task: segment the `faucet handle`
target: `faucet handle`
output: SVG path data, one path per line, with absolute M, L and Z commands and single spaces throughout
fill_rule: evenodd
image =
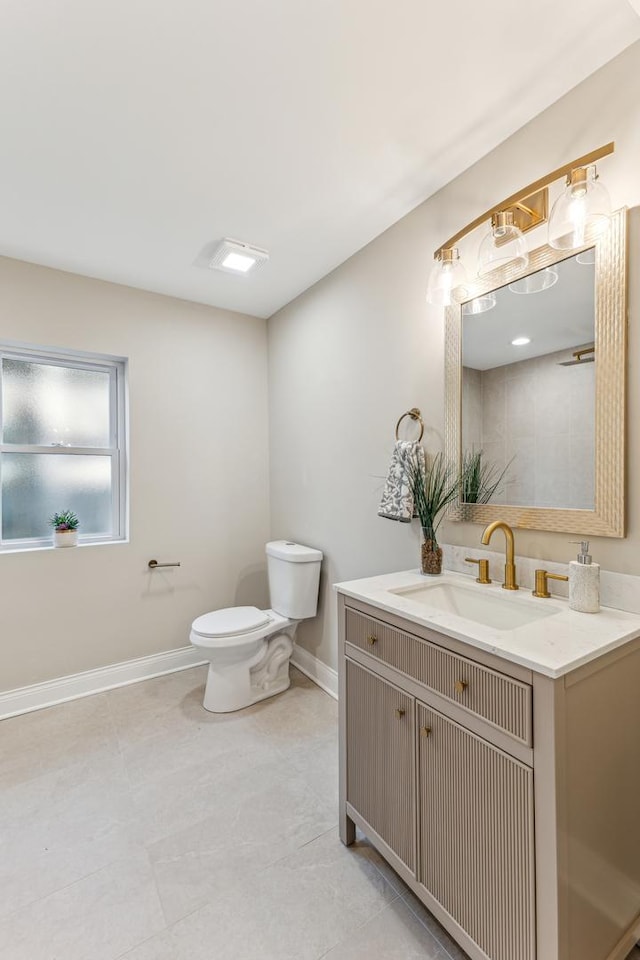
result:
M 479 565 L 479 574 L 475 581 L 484 584 L 489 584 L 492 582 L 489 576 L 489 563 L 488 559 L 465 558 L 465 562 L 470 563 L 475 563 Z
M 563 581 L 568 581 L 568 576 L 550 573 L 544 569 L 537 569 L 535 572 L 535 588 L 531 593 L 536 597 L 547 598 L 551 597 L 548 587 L 548 579 Z

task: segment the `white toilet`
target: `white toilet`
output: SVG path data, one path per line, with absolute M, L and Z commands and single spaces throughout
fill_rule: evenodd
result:
M 274 541 L 266 544 L 270 601 L 273 609 L 260 610 L 255 607 L 236 607 L 220 609 L 200 616 L 192 624 L 190 641 L 210 664 L 204 698 L 204 707 L 211 712 L 232 712 L 286 690 L 289 686 L 289 660 L 292 652 L 294 635 L 299 621 L 316 616 L 322 553 L 318 550 L 288 541 Z

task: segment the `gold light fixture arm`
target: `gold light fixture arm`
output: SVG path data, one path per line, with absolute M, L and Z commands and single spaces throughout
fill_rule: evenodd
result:
M 545 176 L 535 181 L 508 197 L 473 220 L 442 244 L 434 253 L 434 258 L 441 259 L 443 251 L 453 248 L 461 239 L 498 213 L 513 210 L 517 226 L 524 232 L 546 221 L 548 214 L 548 186 L 564 176 L 570 176 L 572 170 L 590 165 L 614 152 L 616 143 L 611 142 L 558 168 Z M 518 221 L 518 212 L 524 217 L 526 222 Z

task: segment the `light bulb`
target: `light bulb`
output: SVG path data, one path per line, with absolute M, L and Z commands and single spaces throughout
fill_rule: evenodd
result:
M 493 215 L 491 229 L 481 242 L 478 255 L 478 276 L 483 276 L 501 267 L 508 266 L 518 270 L 525 269 L 529 261 L 526 239 L 514 222 L 513 211 L 504 211 Z
M 426 297 L 428 303 L 443 306 L 449 306 L 457 300 L 453 293 L 457 288 L 461 288 L 459 295 L 465 296 L 466 291 L 465 286 L 467 282 L 466 272 L 460 260 L 458 248 L 445 248 L 440 251 L 429 277 Z
M 563 192 L 556 200 L 552 208 L 549 220 L 548 234 L 549 244 L 556 249 L 569 250 L 583 246 L 599 236 L 608 229 L 611 215 L 611 204 L 608 192 L 598 179 L 595 165 L 573 169 L 567 180 L 567 184 Z

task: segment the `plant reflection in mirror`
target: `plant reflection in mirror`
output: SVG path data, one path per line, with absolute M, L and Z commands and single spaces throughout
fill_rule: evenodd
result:
M 487 504 L 495 494 L 500 492 L 499 487 L 513 461 L 513 457 L 501 471 L 495 463 L 490 463 L 483 460 L 483 450 L 476 451 L 465 451 L 463 455 L 460 486 L 460 498 L 463 503 Z

